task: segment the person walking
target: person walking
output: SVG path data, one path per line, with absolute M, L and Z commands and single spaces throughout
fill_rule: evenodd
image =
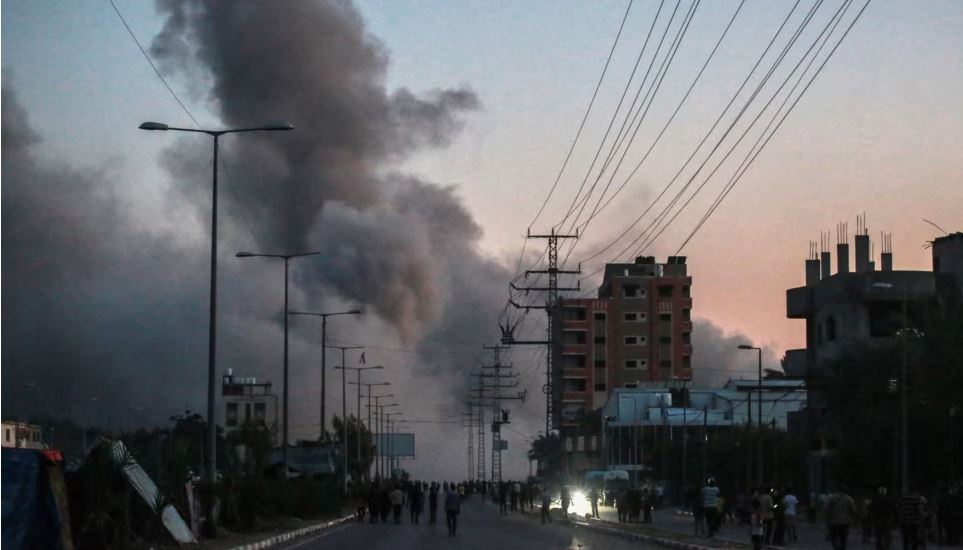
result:
M 923 497 L 917 492 L 911 491 L 900 497 L 897 508 L 903 547 L 904 550 L 918 550 L 921 545 L 921 539 L 920 535 L 922 519 Z
M 422 511 L 424 502 L 424 494 L 420 482 L 416 482 L 412 486 L 409 492 L 409 501 L 410 523 L 419 523 L 420 515 Z
M 764 530 L 764 544 L 769 546 L 772 542 L 772 538 L 774 529 L 774 501 L 770 492 L 765 486 L 759 486 L 757 493 L 757 497 L 760 503 L 760 512 L 763 520 Z
M 510 508 L 512 512 L 518 512 L 518 503 L 520 492 L 520 485 L 516 482 L 511 484 L 510 501 Z
M 749 517 L 751 544 L 754 550 L 761 550 L 763 546 L 765 530 L 761 510 L 761 504 L 759 498 L 752 498 L 750 505 L 750 513 Z
M 588 498 L 590 502 L 591 508 L 591 513 L 593 518 L 598 519 L 599 517 L 598 505 L 599 495 L 598 490 L 593 486 L 588 493 Z
M 401 524 L 401 517 L 402 507 L 404 500 L 404 494 L 401 490 L 400 486 L 396 486 L 390 494 L 390 499 L 393 519 L 395 524 Z
M 702 490 L 702 504 L 707 525 L 708 537 L 714 537 L 718 529 L 717 508 L 717 501 L 720 491 L 716 485 L 716 481 L 714 477 L 710 477 Z
M 798 504 L 798 499 L 794 494 L 791 487 L 787 487 L 785 494 L 782 499 L 782 503 L 784 514 L 785 527 L 786 537 L 789 542 L 794 542 L 798 540 L 796 528 L 796 520 Z
M 543 487 L 541 495 L 541 518 L 542 524 L 551 523 L 550 510 L 552 499 L 549 487 Z
M 429 517 L 430 524 L 435 524 L 436 522 L 438 499 L 438 492 L 439 490 L 437 482 L 432 482 L 429 489 L 428 500 L 430 519 Z
M 869 507 L 869 515 L 873 525 L 873 531 L 875 535 L 875 546 L 876 550 L 890 550 L 892 539 L 892 531 L 896 518 L 897 510 L 893 499 L 888 496 L 886 487 L 880 486 L 877 491 L 877 495 L 872 500 Z
M 452 537 L 456 536 L 458 516 L 460 512 L 460 505 L 461 499 L 456 489 L 452 488 L 453 489 L 445 494 L 445 503 L 446 523 L 448 530 L 448 536 Z
M 508 497 L 508 491 L 507 486 L 504 482 L 500 482 L 498 486 L 499 510 L 501 515 L 507 515 L 508 511 L 508 507 L 507 503 Z
M 827 514 L 827 523 L 829 531 L 831 545 L 834 550 L 846 550 L 848 539 L 848 533 L 850 526 L 855 523 L 857 516 L 857 510 L 855 502 L 851 496 L 847 494 L 844 488 L 840 487 L 835 494 L 833 494 L 828 503 Z
M 615 504 L 618 516 L 618 520 L 620 523 L 628 521 L 628 492 L 626 488 L 622 488 L 617 493 L 615 497 Z
M 563 518 L 567 519 L 568 509 L 571 503 L 571 496 L 569 491 L 567 487 L 563 486 L 561 490 L 561 494 L 560 497 L 563 514 Z
M 694 535 L 701 538 L 705 533 L 705 521 L 704 508 L 702 504 L 702 497 L 697 483 L 695 483 L 689 492 L 688 497 L 690 508 L 693 516 L 694 526 Z

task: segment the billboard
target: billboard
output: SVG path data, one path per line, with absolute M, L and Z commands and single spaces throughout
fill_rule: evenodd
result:
M 411 458 L 415 458 L 415 438 L 413 433 L 393 433 L 389 434 L 377 433 L 372 435 L 376 449 L 375 452 L 377 456 L 381 456 Z

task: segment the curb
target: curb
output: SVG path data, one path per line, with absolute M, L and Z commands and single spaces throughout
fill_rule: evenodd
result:
M 260 541 L 245 544 L 233 547 L 229 550 L 258 550 L 272 547 L 281 543 L 290 541 L 296 538 L 330 528 L 356 519 L 356 515 L 350 515 L 341 518 L 305 527 L 276 535 Z

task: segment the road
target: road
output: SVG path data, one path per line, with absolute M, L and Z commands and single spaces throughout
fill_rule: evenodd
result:
M 292 542 L 284 550 L 326 550 L 330 549 L 349 550 L 410 550 L 456 548 L 462 550 L 590 550 L 597 549 L 620 550 L 656 548 L 633 541 L 592 532 L 580 527 L 555 523 L 543 526 L 534 516 L 509 515 L 500 517 L 495 506 L 483 503 L 475 496 L 464 501 L 459 517 L 457 537 L 449 539 L 441 510 L 439 510 L 439 523 L 430 526 L 423 518 L 422 523 L 413 525 L 403 521 L 402 525 L 358 523 L 346 524 L 316 536 Z

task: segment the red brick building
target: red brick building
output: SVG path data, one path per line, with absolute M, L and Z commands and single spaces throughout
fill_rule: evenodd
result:
M 659 264 L 651 257 L 639 257 L 635 263 L 607 264 L 597 298 L 560 300 L 554 338 L 555 392 L 558 425 L 572 425 L 581 410 L 590 411 L 601 408 L 615 388 L 633 388 L 650 381 L 691 380 L 691 330 L 691 278 L 687 275 L 685 257 L 669 257 L 667 263 Z

